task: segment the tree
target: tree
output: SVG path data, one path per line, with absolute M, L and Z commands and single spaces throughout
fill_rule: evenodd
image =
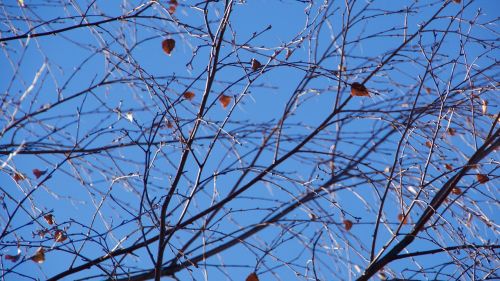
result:
M 2 208 L 1 237 L 3 279 L 57 279 L 134 280 L 169 278 L 180 280 L 279 280 L 394 279 L 499 279 L 498 208 L 498 160 L 499 134 L 497 53 L 498 49 L 494 3 L 486 1 L 233 1 L 102 1 L 22 1 L 3 3 L 1 39 L 2 55 L 0 144 Z

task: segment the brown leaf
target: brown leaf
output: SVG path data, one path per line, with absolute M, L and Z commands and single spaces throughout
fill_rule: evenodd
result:
M 456 134 L 456 130 L 453 128 L 448 128 L 448 130 L 447 131 L 450 136 L 454 136 Z
M 67 237 L 64 231 L 59 229 L 56 229 L 54 233 L 54 240 L 57 242 L 62 242 L 66 240 L 67 238 Z
M 448 170 L 453 170 L 453 169 L 452 165 L 448 164 L 445 164 L 445 168 Z
M 16 255 L 8 255 L 10 254 L 5 255 L 5 259 L 8 260 L 10 260 L 12 262 L 17 262 L 21 256 L 21 253 L 19 249 L 18 250 L 18 254 Z
M 246 281 L 259 281 L 259 279 L 256 273 L 254 272 L 251 273 L 247 276 Z
M 162 48 L 164 52 L 168 55 L 170 55 L 173 50 L 175 46 L 175 40 L 173 39 L 165 39 L 162 43 Z
M 253 59 L 251 61 L 251 66 L 253 71 L 255 71 L 263 65 L 258 61 L 259 60 Z
M 431 148 L 432 146 L 432 142 L 430 141 L 426 141 L 425 144 L 426 147 Z
M 47 172 L 46 170 L 44 171 L 42 171 L 38 169 L 33 169 L 32 172 L 36 178 L 37 179 L 39 178 Z
M 35 262 L 38 263 L 43 263 L 45 260 L 45 250 L 43 248 L 39 248 L 36 252 L 30 259 Z
M 14 175 L 14 180 L 17 182 L 21 181 L 27 178 L 26 177 L 24 174 L 23 174 L 19 172 L 16 172 Z
M 425 90 L 427 94 L 431 94 L 431 88 L 427 87 L 426 86 Z
M 349 231 L 352 227 L 353 226 L 353 222 L 349 220 L 348 221 L 347 219 L 343 221 L 344 226 L 345 230 Z
M 190 91 L 186 91 L 183 95 L 184 98 L 190 101 L 195 97 L 195 94 L 194 93 Z
M 487 175 L 483 174 L 478 174 L 476 175 L 478 182 L 479 180 L 479 183 L 483 184 L 489 181 L 489 177 Z
M 460 4 L 461 2 L 461 0 L 453 0 L 455 3 Z
M 44 215 L 44 218 L 49 225 L 53 225 L 54 223 L 54 216 L 51 214 L 46 214 L 48 215 Z
M 230 103 L 232 99 L 230 96 L 222 95 L 221 95 L 219 99 L 219 101 L 224 109 L 225 108 L 230 104 Z
M 398 215 L 398 219 L 401 223 L 402 221 L 402 224 L 406 224 L 407 222 L 408 217 L 405 218 L 405 215 L 401 213 L 399 214 Z
M 357 82 L 355 82 L 351 84 L 351 95 L 354 96 L 370 96 L 368 91 L 366 87 L 364 85 Z
M 458 195 L 462 194 L 462 192 L 460 188 L 456 187 L 454 187 L 451 191 L 452 194 Z
M 171 129 L 172 127 L 173 129 L 173 125 L 171 121 L 169 120 L 167 120 L 166 124 L 167 128 Z

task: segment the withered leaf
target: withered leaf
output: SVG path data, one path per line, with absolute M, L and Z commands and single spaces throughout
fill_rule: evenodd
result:
M 67 237 L 64 231 L 59 229 L 56 229 L 54 233 L 54 240 L 57 242 L 62 242 L 66 240 L 67 238 Z
M 175 40 L 173 39 L 165 39 L 162 43 L 162 48 L 164 52 L 168 55 L 170 55 L 173 50 L 175 46 Z
M 195 94 L 194 93 L 190 91 L 186 91 L 183 95 L 184 98 L 190 101 L 195 97 Z
M 21 181 L 27 178 L 26 177 L 24 174 L 23 174 L 19 172 L 16 172 L 14 175 L 14 180 L 17 182 Z
M 348 221 L 347 219 L 343 221 L 344 226 L 345 230 L 349 231 L 352 227 L 353 226 L 353 222 L 349 220 Z
M 454 136 L 456 133 L 456 129 L 452 128 L 448 128 L 448 130 L 447 131 L 450 136 Z
M 43 248 L 39 248 L 36 252 L 30 259 L 35 262 L 38 263 L 43 263 L 45 260 L 45 250 Z
M 489 177 L 487 175 L 483 174 L 477 174 L 476 177 L 479 182 L 479 183 L 483 184 L 489 181 Z
M 44 215 L 44 218 L 49 225 L 53 225 L 54 223 L 54 216 L 51 214 L 46 214 L 48 215 Z
M 406 224 L 407 222 L 408 217 L 405 218 L 405 215 L 403 213 L 399 213 L 401 214 L 398 214 L 398 219 L 401 223 L 402 221 L 402 224 Z
M 351 84 L 351 95 L 354 96 L 370 96 L 368 91 L 366 87 L 364 85 L 357 82 L 355 82 Z
M 219 99 L 219 101 L 224 109 L 225 108 L 230 104 L 230 103 L 232 99 L 230 96 L 222 95 L 221 95 Z
M 251 66 L 253 71 L 255 71 L 261 67 L 262 65 L 258 60 L 254 59 L 252 59 L 251 62 Z
M 33 169 L 32 172 L 36 178 L 37 179 L 41 177 L 42 175 L 46 174 L 47 170 L 42 171 L 42 170 L 37 169 Z
M 246 281 L 259 281 L 259 279 L 256 273 L 254 272 L 251 273 L 247 276 Z
M 457 195 L 463 194 L 462 193 L 462 192 L 460 188 L 458 187 L 454 187 L 453 189 L 452 187 L 451 193 Z
M 445 164 L 445 168 L 448 170 L 453 170 L 453 169 L 452 165 L 448 164 Z

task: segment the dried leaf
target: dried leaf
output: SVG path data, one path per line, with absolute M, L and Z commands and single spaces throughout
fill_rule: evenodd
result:
M 259 60 L 253 59 L 251 61 L 251 66 L 253 71 L 255 71 L 263 65 L 258 61 Z
M 37 179 L 41 177 L 42 175 L 46 174 L 47 170 L 42 171 L 38 169 L 33 169 L 32 172 L 36 178 Z
M 175 40 L 173 39 L 165 39 L 162 43 L 162 48 L 164 52 L 168 55 L 170 55 L 173 50 L 175 46 Z
M 427 94 L 431 94 L 431 88 L 427 87 L 426 86 L 425 90 Z
M 399 213 L 401 214 L 398 214 L 398 219 L 401 223 L 402 221 L 402 224 L 406 224 L 407 222 L 408 217 L 405 218 L 405 215 L 403 213 Z
M 351 95 L 354 96 L 370 96 L 368 91 L 366 87 L 364 85 L 357 82 L 355 82 L 351 84 Z
M 483 115 L 486 115 L 487 113 L 487 108 L 488 104 L 487 100 L 482 100 L 482 111 Z
M 38 263 L 43 263 L 45 260 L 45 250 L 43 248 L 39 248 L 36 252 L 30 259 L 35 262 Z
M 430 141 L 426 141 L 425 144 L 426 147 L 431 148 L 432 146 L 432 142 Z
M 453 170 L 453 169 L 452 165 L 448 164 L 445 164 L 445 168 L 448 170 Z
M 349 220 L 348 221 L 347 219 L 343 221 L 344 226 L 345 230 L 349 231 L 352 227 L 353 226 L 353 222 Z
M 18 255 L 8 255 L 10 254 L 5 255 L 5 259 L 8 260 L 10 260 L 12 262 L 17 262 L 21 256 L 21 251 L 18 247 L 17 254 Z
M 456 134 L 456 130 L 453 128 L 448 128 L 448 130 L 447 131 L 450 136 L 454 136 Z
M 21 181 L 27 178 L 26 177 L 24 174 L 23 174 L 19 172 L 16 172 L 14 175 L 14 180 L 17 182 Z
M 230 103 L 232 99 L 230 96 L 222 95 L 221 95 L 219 99 L 219 101 L 224 109 L 225 108 L 230 104 Z
M 476 175 L 478 182 L 479 180 L 479 183 L 483 184 L 489 181 L 489 177 L 487 175 L 483 174 L 478 174 Z
M 54 223 L 54 216 L 51 214 L 46 214 L 48 215 L 44 215 L 44 218 L 49 225 L 53 225 Z
M 246 281 L 259 281 L 259 279 L 256 273 L 254 272 L 251 273 L 247 276 Z
M 183 95 L 184 98 L 190 101 L 195 97 L 195 94 L 194 93 L 190 91 L 186 91 Z
M 56 229 L 54 233 L 54 240 L 57 242 L 62 242 L 66 240 L 67 238 L 67 237 L 64 231 L 59 229 Z
M 456 187 L 454 187 L 451 191 L 452 194 L 458 195 L 462 194 L 462 192 L 460 188 Z
M 290 49 L 287 49 L 286 51 L 285 60 L 287 61 L 292 54 L 294 52 Z
M 168 12 L 171 14 L 175 13 L 175 12 L 177 8 L 178 4 L 177 0 L 170 0 L 169 3 L 170 6 L 169 7 Z
M 455 3 L 460 4 L 461 2 L 461 0 L 453 0 Z
M 166 124 L 167 128 L 171 129 L 172 127 L 173 129 L 173 125 L 171 121 L 169 120 L 167 120 Z

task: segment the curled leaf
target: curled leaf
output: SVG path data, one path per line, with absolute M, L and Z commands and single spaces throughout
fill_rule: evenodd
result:
M 44 215 L 44 218 L 49 225 L 53 225 L 54 223 L 54 216 L 51 214 L 46 214 L 48 215 Z
M 47 170 L 42 171 L 38 169 L 33 169 L 32 172 L 36 178 L 37 179 L 41 177 L 42 175 L 46 174 Z
M 165 39 L 162 43 L 162 48 L 164 52 L 168 55 L 170 55 L 173 50 L 175 46 L 175 40 L 173 39 Z
M 59 229 L 56 229 L 54 233 L 54 240 L 57 242 L 62 242 L 66 240 L 67 238 L 67 237 L 64 231 Z
M 483 174 L 477 174 L 476 177 L 479 183 L 483 184 L 489 181 L 489 177 L 487 175 Z
M 258 60 L 254 59 L 252 59 L 251 62 L 251 66 L 253 71 L 255 71 L 261 67 L 262 65 Z
M 24 174 L 23 174 L 19 172 L 16 172 L 14 175 L 14 180 L 17 182 L 21 181 L 27 178 L 26 177 Z
M 357 82 L 355 82 L 351 84 L 351 95 L 354 96 L 370 96 L 368 91 L 366 87 L 364 85 Z
M 35 253 L 30 259 L 33 261 L 37 263 L 43 263 L 45 260 L 45 250 L 43 248 L 39 248 Z
M 254 272 L 251 273 L 247 276 L 246 281 L 259 281 L 259 279 L 256 273 Z
M 195 97 L 195 94 L 194 93 L 190 91 L 186 91 L 183 95 L 184 98 L 190 101 Z
M 230 104 L 230 103 L 232 99 L 230 96 L 222 95 L 221 95 L 219 99 L 219 101 L 224 109 L 225 108 Z
M 344 226 L 345 230 L 349 231 L 352 227 L 353 226 L 353 222 L 349 220 L 348 221 L 347 219 L 343 221 Z

